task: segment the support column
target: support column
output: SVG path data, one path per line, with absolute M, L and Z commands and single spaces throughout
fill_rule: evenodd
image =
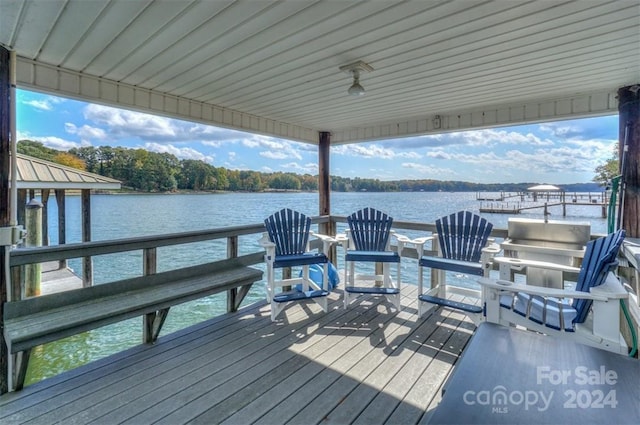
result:
M 318 178 L 319 198 L 319 215 L 331 215 L 330 198 L 331 193 L 330 184 L 330 132 L 319 132 L 319 174 Z M 327 235 L 335 236 L 336 232 L 335 222 L 332 221 L 320 227 L 320 232 Z M 337 257 L 336 246 L 330 248 L 329 257 L 330 261 L 337 265 Z
M 626 232 L 627 237 L 640 238 L 640 83 L 632 86 L 623 87 L 618 90 L 619 112 L 619 139 L 620 165 L 622 177 L 624 184 L 624 193 L 621 200 L 622 218 L 622 227 Z
M 319 192 L 319 215 L 330 215 L 330 132 L 319 132 L 319 180 L 318 184 Z
M 8 50 L 0 45 L 0 227 L 8 227 L 10 223 L 10 191 L 9 186 L 10 154 L 10 119 L 11 115 L 10 96 L 10 56 Z M 9 256 L 10 246 L 0 246 L 0 328 L 4 329 L 4 307 L 7 300 L 9 280 L 10 276 L 9 269 Z M 8 372 L 8 363 L 9 355 L 3 332 L 0 332 L 0 395 L 8 392 L 9 377 Z

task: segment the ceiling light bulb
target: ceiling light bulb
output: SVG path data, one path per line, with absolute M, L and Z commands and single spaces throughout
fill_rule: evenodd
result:
M 352 70 L 354 78 L 352 86 L 348 89 L 348 94 L 351 95 L 356 96 L 360 96 L 365 94 L 365 90 L 364 89 L 359 83 L 359 70 Z

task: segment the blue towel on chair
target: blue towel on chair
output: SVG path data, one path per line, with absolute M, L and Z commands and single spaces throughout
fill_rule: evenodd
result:
M 309 266 L 309 275 L 310 279 L 320 286 L 322 285 L 324 268 L 322 264 L 316 264 Z M 329 291 L 333 290 L 339 283 L 339 277 L 338 272 L 335 266 L 330 262 L 328 264 L 328 281 Z M 302 291 L 302 284 L 299 284 L 295 286 L 298 291 Z M 302 269 L 299 274 L 299 277 L 302 277 Z

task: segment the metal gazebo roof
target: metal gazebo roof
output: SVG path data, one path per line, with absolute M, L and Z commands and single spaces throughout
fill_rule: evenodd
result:
M 120 181 L 66 166 L 21 154 L 17 154 L 17 181 L 16 185 L 18 189 L 63 189 L 68 190 L 91 189 L 120 189 L 121 185 Z
M 532 186 L 526 189 L 529 191 L 536 192 L 548 192 L 556 191 L 560 191 L 564 190 L 556 186 L 548 184 L 541 184 L 539 185 Z

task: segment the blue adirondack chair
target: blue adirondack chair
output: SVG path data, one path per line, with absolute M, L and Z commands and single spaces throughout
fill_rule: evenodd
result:
M 436 220 L 436 233 L 430 237 L 415 239 L 419 260 L 418 282 L 419 286 L 419 313 L 420 317 L 435 305 L 443 305 L 461 310 L 469 314 L 473 318 L 479 320 L 479 315 L 482 311 L 480 306 L 450 300 L 447 296 L 446 272 L 454 272 L 477 276 L 488 276 L 491 258 L 500 251 L 499 245 L 490 243 L 489 238 L 493 225 L 485 219 L 468 211 L 460 211 Z M 431 274 L 437 273 L 437 285 L 425 292 L 423 282 L 423 271 L 424 267 L 431 268 Z M 435 255 L 424 255 L 424 246 L 427 241 L 431 241 L 432 247 L 437 249 Z M 451 292 L 457 292 L 463 295 L 479 297 L 481 293 L 471 292 L 467 290 L 459 289 Z
M 342 240 L 345 244 L 345 276 L 344 307 L 347 308 L 359 295 L 384 295 L 400 311 L 401 270 L 400 263 L 400 255 L 390 249 L 390 238 L 393 233 L 391 229 L 393 220 L 389 215 L 372 208 L 364 208 L 354 213 L 347 218 L 349 228 Z M 355 263 L 382 263 L 382 274 L 355 274 Z M 355 286 L 356 279 L 374 281 L 376 285 L 370 286 Z M 390 277 L 390 265 L 396 263 L 397 277 L 395 283 Z
M 611 272 L 618 266 L 617 256 L 625 236 L 624 230 L 620 230 L 588 243 L 574 289 L 563 289 L 534 286 L 536 282 L 530 282 L 526 285 L 508 281 L 483 279 L 478 282 L 483 286 L 487 321 L 508 325 L 515 324 L 546 334 L 576 339 L 580 342 L 617 352 L 626 353 L 626 345 L 620 333 L 620 306 L 619 299 L 626 299 L 628 295 L 624 288 Z M 540 269 L 545 263 L 532 260 L 532 265 Z M 590 312 L 593 312 L 593 320 L 586 320 Z M 527 266 L 529 262 L 525 260 L 522 265 Z M 549 267 L 558 267 L 549 263 Z
M 265 260 L 267 267 L 267 301 L 271 303 L 271 318 L 274 322 L 277 317 L 290 302 L 312 300 L 319 304 L 323 311 L 327 312 L 327 297 L 330 293 L 327 278 L 329 271 L 327 254 L 331 244 L 335 242 L 333 238 L 310 231 L 311 219 L 303 214 L 289 209 L 283 209 L 270 216 L 264 221 L 267 232 L 263 236 L 259 243 L 266 249 Z M 303 268 L 300 276 L 295 278 L 284 278 L 276 280 L 275 269 L 297 267 Z M 311 279 L 309 269 L 311 265 L 319 265 L 323 267 L 321 282 L 316 282 Z M 322 252 L 309 251 L 309 239 L 311 235 L 322 240 L 323 248 Z M 283 291 L 283 287 L 297 287 L 301 288 Z

